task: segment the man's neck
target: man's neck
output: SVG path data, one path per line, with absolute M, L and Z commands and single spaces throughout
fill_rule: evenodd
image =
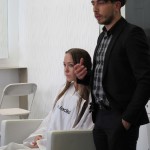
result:
M 120 21 L 121 15 L 120 15 L 118 16 L 109 24 L 108 25 L 104 25 L 107 30 L 107 31 L 111 29 L 112 27 L 112 25 L 113 27 L 115 23 L 116 25 L 116 21 L 117 23 L 119 19 Z

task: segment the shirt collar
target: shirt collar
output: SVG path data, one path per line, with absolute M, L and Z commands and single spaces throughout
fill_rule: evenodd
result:
M 107 33 L 107 36 L 113 35 L 113 34 L 116 30 L 119 25 L 122 21 L 123 20 L 124 20 L 122 16 L 108 31 L 107 30 L 105 26 L 102 28 L 103 32 Z

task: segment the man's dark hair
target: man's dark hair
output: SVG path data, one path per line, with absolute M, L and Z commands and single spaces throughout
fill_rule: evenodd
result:
M 121 3 L 121 7 L 125 5 L 126 4 L 126 0 L 111 0 L 112 2 L 115 1 L 113 2 L 118 1 L 122 2 Z
M 122 8 L 125 4 L 127 0 L 102 0 L 106 2 L 111 1 L 113 4 L 113 2 L 120 1 L 121 2 L 121 6 Z

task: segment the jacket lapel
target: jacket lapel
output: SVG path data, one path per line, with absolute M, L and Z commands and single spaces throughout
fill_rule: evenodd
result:
M 121 35 L 123 28 L 124 30 L 125 25 L 126 25 L 124 21 L 120 23 L 117 27 L 117 31 L 115 31 L 115 33 L 111 36 L 113 36 L 107 49 L 105 56 L 104 64 L 103 71 L 103 78 L 104 78 L 106 73 L 109 62 L 109 61 L 111 54 L 112 51 L 114 46 L 117 41 L 117 38 L 118 40 L 120 33 Z

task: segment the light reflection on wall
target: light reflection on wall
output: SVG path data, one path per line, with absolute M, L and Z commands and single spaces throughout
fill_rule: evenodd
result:
M 8 11 L 8 1 L 6 0 L 0 0 L 0 58 L 8 58 L 8 23 L 7 25 L 8 21 L 8 15 L 7 17 Z

